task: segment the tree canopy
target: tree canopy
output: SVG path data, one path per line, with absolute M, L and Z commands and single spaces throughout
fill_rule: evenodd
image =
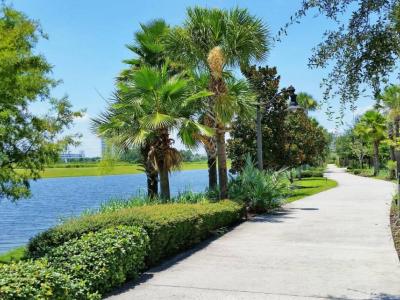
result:
M 29 179 L 39 179 L 45 164 L 58 159 L 58 153 L 68 145 L 74 142 L 74 136 L 59 137 L 63 130 L 71 124 L 74 118 L 80 116 L 81 112 L 74 112 L 66 97 L 59 99 L 52 98 L 50 93 L 52 88 L 59 83 L 50 77 L 52 67 L 42 55 L 35 54 L 34 49 L 39 39 L 46 37 L 42 32 L 38 23 L 29 19 L 24 14 L 4 5 L 0 10 L 0 163 L 0 197 L 6 197 L 15 200 L 19 198 L 29 196 Z M 49 113 L 43 116 L 39 116 L 31 111 L 31 104 L 38 101 L 50 106 Z M 22 168 L 26 171 L 17 171 Z
M 323 68 L 332 67 L 329 73 L 322 83 L 325 88 L 324 99 L 326 101 L 335 96 L 339 98 L 342 104 L 341 115 L 343 115 L 345 106 L 349 104 L 353 107 L 355 102 L 365 92 L 367 87 L 371 88 L 373 97 L 377 97 L 381 89 L 387 82 L 392 74 L 399 73 L 397 64 L 400 52 L 400 7 L 398 0 L 339 0 L 335 1 L 327 0 L 305 0 L 300 8 L 278 34 L 278 40 L 285 34 L 288 27 L 301 19 L 310 11 L 317 11 L 317 14 L 322 15 L 332 20 L 337 24 L 337 28 L 325 32 L 322 42 L 313 49 L 313 53 L 309 60 L 309 67 L 314 68 Z

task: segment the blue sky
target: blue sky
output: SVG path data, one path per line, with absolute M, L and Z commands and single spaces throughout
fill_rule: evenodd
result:
M 116 0 L 112 1 L 100 0 L 70 0 L 66 1 L 38 0 L 31 1 L 21 0 L 7 1 L 33 19 L 39 20 L 44 30 L 49 35 L 49 40 L 41 40 L 36 50 L 45 55 L 49 62 L 54 65 L 53 74 L 55 78 L 63 80 L 63 84 L 54 90 L 54 95 L 58 97 L 67 94 L 75 109 L 87 109 L 87 114 L 83 118 L 76 121 L 72 131 L 83 133 L 82 143 L 77 150 L 84 150 L 87 156 L 98 156 L 100 152 L 100 140 L 90 132 L 90 118 L 94 117 L 104 110 L 106 103 L 104 99 L 109 97 L 113 90 L 115 77 L 124 66 L 122 60 L 131 57 L 131 53 L 126 49 L 125 45 L 132 42 L 134 32 L 139 29 L 139 24 L 157 18 L 162 18 L 172 25 L 180 25 L 184 19 L 186 7 L 196 5 L 208 7 L 230 8 L 236 6 L 248 8 L 251 13 L 263 19 L 274 36 L 300 5 L 301 0 L 261 0 L 243 1 L 217 0 L 211 1 L 157 0 Z M 334 28 L 334 24 L 322 17 L 314 18 L 311 14 L 300 23 L 291 27 L 283 41 L 274 45 L 266 61 L 261 63 L 276 66 L 281 77 L 282 87 L 292 84 L 299 91 L 305 91 L 311 94 L 317 99 L 321 99 L 322 91 L 319 86 L 322 77 L 326 74 L 327 70 L 311 70 L 306 67 L 312 48 L 321 41 L 323 32 L 327 29 Z M 319 112 L 313 114 L 321 124 L 329 130 L 335 130 L 335 123 L 327 120 L 324 108 Z M 358 104 L 358 113 L 363 112 L 369 108 L 372 102 L 364 97 Z M 353 119 L 353 112 L 347 111 L 344 121 L 348 123 Z M 34 110 L 45 111 L 47 107 L 36 105 Z M 338 111 L 338 103 L 333 99 L 330 104 Z

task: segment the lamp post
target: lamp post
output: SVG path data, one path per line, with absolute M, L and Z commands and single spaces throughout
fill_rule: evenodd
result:
M 287 90 L 287 91 L 289 94 L 290 102 L 288 107 L 288 111 L 291 112 L 295 112 L 301 108 L 298 104 L 297 100 L 297 96 L 295 92 L 295 88 L 293 86 L 289 86 Z M 290 168 L 289 173 L 290 171 L 290 179 L 291 185 L 293 184 L 293 180 L 292 171 Z M 288 149 L 288 161 L 290 164 L 290 149 Z

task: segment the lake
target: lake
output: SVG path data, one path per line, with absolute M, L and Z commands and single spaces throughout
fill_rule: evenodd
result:
M 146 178 L 144 174 L 137 174 L 133 175 L 124 175 L 81 177 L 55 178 L 41 179 L 31 184 L 32 198 L 20 200 L 15 203 L 5 200 L 0 200 L 0 253 L 4 252 L 27 243 L 31 237 L 44 230 L 59 223 L 64 218 L 78 215 L 87 209 L 97 208 L 101 203 L 113 198 L 126 198 L 146 191 Z M 173 172 L 170 179 L 171 190 L 172 196 L 187 190 L 197 192 L 204 191 L 208 184 L 207 170 L 193 170 L 189 171 Z

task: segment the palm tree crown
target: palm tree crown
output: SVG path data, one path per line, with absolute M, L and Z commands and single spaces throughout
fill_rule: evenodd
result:
M 301 92 L 297 94 L 297 99 L 298 105 L 306 111 L 306 112 L 311 111 L 315 111 L 318 107 L 318 102 L 314 99 L 312 95 L 309 94 L 304 92 Z
M 222 67 L 227 66 L 233 67 L 247 65 L 253 60 L 263 60 L 269 51 L 269 30 L 260 19 L 250 15 L 247 9 L 234 8 L 228 11 L 217 9 L 210 9 L 197 7 L 187 9 L 187 18 L 183 27 L 177 27 L 170 30 L 166 38 L 166 50 L 173 57 L 177 57 L 182 61 L 193 66 L 209 68 L 209 57 L 211 50 L 217 47 L 221 50 L 220 58 Z

